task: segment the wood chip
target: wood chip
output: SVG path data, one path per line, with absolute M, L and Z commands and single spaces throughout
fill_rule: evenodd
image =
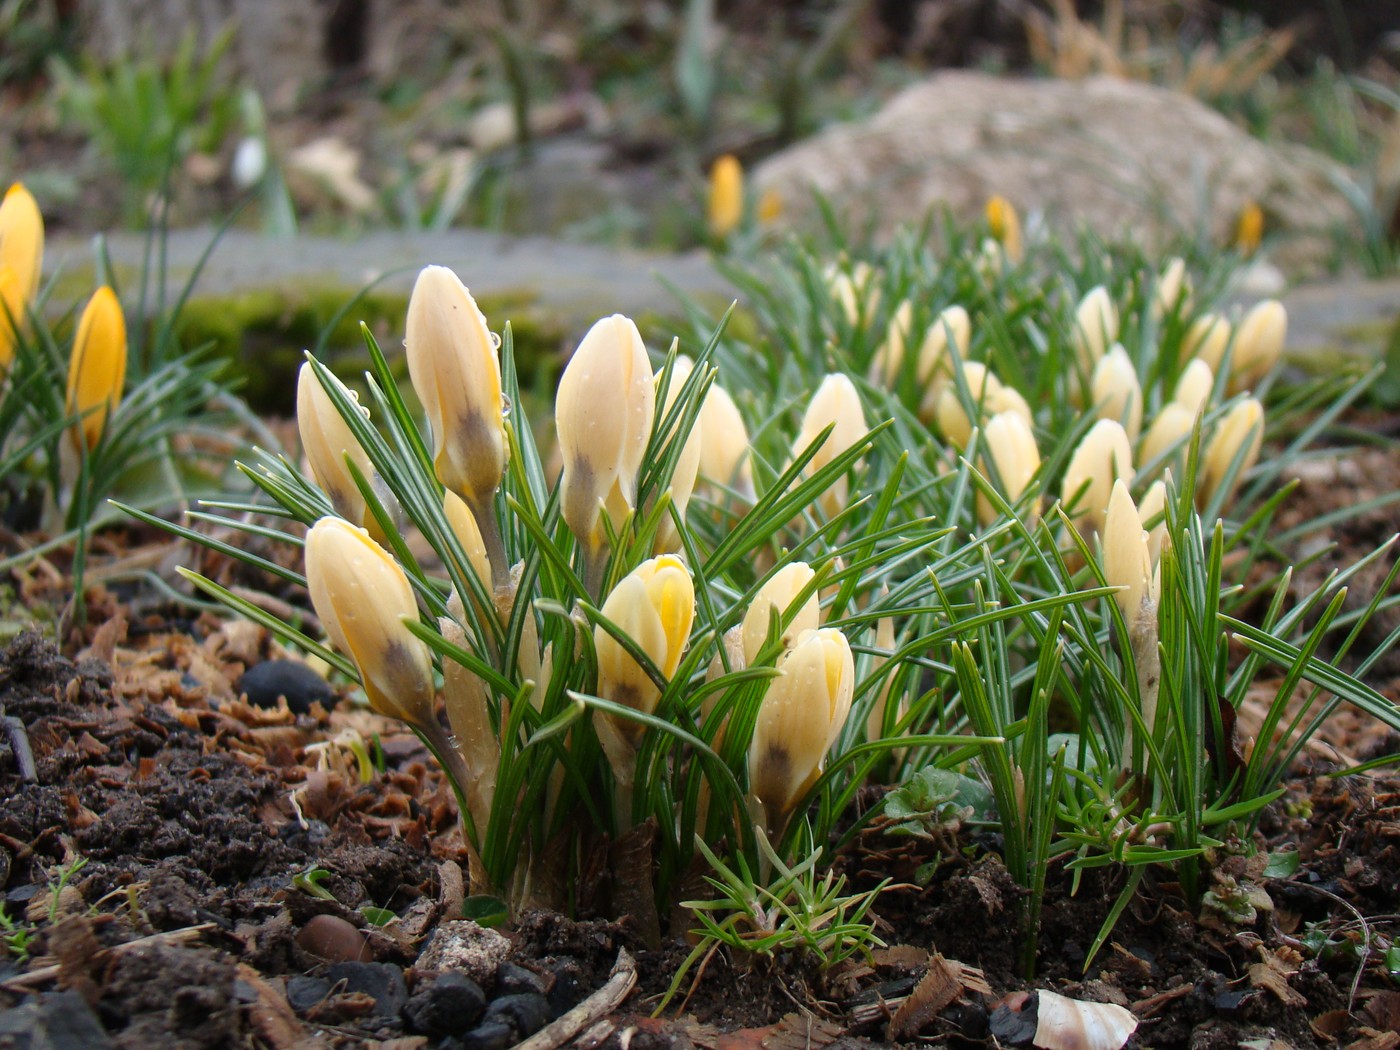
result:
M 292 1050 L 305 1035 L 304 1027 L 288 1003 L 284 994 L 262 978 L 258 971 L 245 963 L 238 963 L 237 976 L 257 993 L 257 999 L 248 1006 L 248 1015 L 254 1030 L 273 1050 Z
M 843 1027 L 810 1014 L 793 1012 L 785 1015 L 761 1041 L 764 1050 L 812 1050 L 828 1045 L 845 1033 Z
M 1308 1002 L 1303 995 L 1290 987 L 1287 979 L 1299 971 L 1302 961 L 1301 956 L 1292 949 L 1284 947 L 1275 952 L 1260 944 L 1258 951 L 1263 961 L 1249 965 L 1247 973 L 1252 987 L 1267 990 L 1287 1006 L 1303 1006 Z
M 972 992 L 990 996 L 991 990 L 982 971 L 948 959 L 936 953 L 929 960 L 928 971 L 891 1018 L 887 1031 L 889 1041 L 903 1041 L 917 1034 L 930 1021 L 955 1001 Z

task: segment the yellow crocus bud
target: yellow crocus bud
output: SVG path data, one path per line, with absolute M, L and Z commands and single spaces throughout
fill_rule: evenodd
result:
M 366 525 L 366 504 L 347 466 L 347 457 L 367 479 L 373 477 L 374 471 L 367 455 L 338 411 L 310 363 L 304 363 L 299 371 L 297 386 L 297 425 L 303 448 L 314 479 L 329 498 L 337 514 L 353 523 Z M 342 386 L 344 393 L 358 404 L 356 395 Z M 360 411 L 368 417 L 368 409 L 361 407 Z
M 460 543 L 467 558 L 467 564 L 489 594 L 492 588 L 492 570 L 484 540 L 475 517 L 465 501 L 450 490 L 445 490 L 443 501 L 444 514 L 450 527 Z
M 125 377 L 127 352 L 127 333 L 121 305 L 112 289 L 104 285 L 94 293 L 81 315 L 72 349 L 67 382 L 66 409 L 68 414 L 82 418 L 70 433 L 76 446 L 91 451 L 99 444 L 110 415 L 121 401 Z
M 1176 402 L 1168 402 L 1162 406 L 1143 437 L 1139 450 L 1138 461 L 1145 467 L 1169 452 L 1179 454 L 1190 436 L 1196 416 L 1193 412 Z
M 717 238 L 723 239 L 737 229 L 743 219 L 744 201 L 743 172 L 741 162 L 731 154 L 725 154 L 716 159 L 711 168 L 709 181 L 707 214 L 710 233 Z
M 894 389 L 902 370 L 912 326 L 913 305 L 906 299 L 897 306 L 890 320 L 885 338 L 872 357 L 869 375 L 872 382 L 880 382 L 888 389 Z
M 1104 577 L 1108 584 L 1119 588 L 1114 597 L 1131 632 L 1144 614 L 1156 605 L 1152 591 L 1153 571 L 1148 534 L 1144 531 L 1141 517 L 1125 483 L 1120 479 L 1114 482 L 1105 518 L 1102 548 Z
M 632 321 L 620 314 L 596 322 L 573 354 L 560 380 L 556 397 L 555 418 L 563 464 L 561 515 L 583 547 L 591 554 L 598 551 L 606 537 L 600 520 L 606 512 L 615 528 L 620 530 L 627 515 L 635 509 L 637 480 L 654 419 L 655 406 L 651 367 L 640 334 Z
M 999 479 L 999 490 L 1009 504 L 1015 504 L 1040 468 L 1041 460 L 1034 434 L 1025 419 L 1017 411 L 1005 411 L 996 415 L 986 424 L 983 439 L 987 457 L 995 468 L 994 483 Z M 989 525 L 997 519 L 997 512 L 985 495 L 979 492 L 977 500 L 978 517 L 983 525 Z M 1028 521 L 1038 517 L 1040 509 L 1037 499 L 1028 512 Z
M 1226 319 L 1215 313 L 1206 313 L 1197 318 L 1191 325 L 1182 341 L 1180 359 L 1184 362 L 1194 357 L 1207 365 L 1213 374 L 1218 372 L 1232 337 L 1232 327 Z
M 1088 540 L 1094 533 L 1103 534 L 1105 516 L 1114 481 L 1121 479 L 1130 484 L 1134 476 L 1131 449 L 1124 426 L 1115 420 L 1099 420 L 1087 433 L 1071 456 L 1063 481 L 1062 499 L 1081 534 Z
M 1264 214 L 1257 202 L 1250 200 L 1244 205 L 1237 220 L 1235 232 L 1235 248 L 1246 257 L 1253 255 L 1261 244 L 1264 227 Z
M 41 277 L 44 242 L 44 229 L 42 215 L 35 199 L 21 183 L 13 183 L 0 203 L 0 270 L 8 269 L 13 273 L 21 306 L 31 303 L 37 293 Z M 22 321 L 22 311 L 13 311 L 16 323 Z
M 7 372 L 14 358 L 19 329 L 23 322 L 25 307 L 18 277 L 9 267 L 0 266 L 0 379 Z
M 950 345 L 956 350 L 958 360 L 965 361 L 970 344 L 971 331 L 970 318 L 966 309 L 959 305 L 953 305 L 944 309 L 929 327 L 920 348 L 916 372 L 916 378 L 921 387 L 927 388 L 931 385 L 945 382 L 950 378 L 951 359 L 949 353 Z
M 772 610 L 776 609 L 780 616 L 788 613 L 799 595 L 815 577 L 815 573 L 807 563 L 798 561 L 785 565 L 764 582 L 751 603 L 742 622 L 741 640 L 745 666 L 754 662 L 766 639 Z M 819 629 L 820 623 L 819 595 L 813 590 L 800 608 L 796 610 L 780 638 L 783 648 L 791 648 L 794 640 L 807 631 Z
M 1115 345 L 1100 359 L 1093 372 L 1091 388 L 1091 399 L 1100 418 L 1122 421 L 1130 442 L 1135 442 L 1140 434 L 1143 411 L 1143 394 L 1136 370 L 1125 349 L 1119 343 Z
M 1015 207 L 1004 197 L 997 195 L 989 199 L 985 207 L 985 214 L 991 234 L 1002 247 L 1008 260 L 1014 265 L 1020 263 L 1024 256 L 1020 222 Z
M 684 435 L 682 449 L 670 479 L 671 504 L 683 522 L 694 489 L 703 452 L 703 413 L 697 416 L 688 434 Z M 694 370 L 694 362 L 686 355 L 678 355 L 675 359 L 667 386 L 666 403 L 661 412 L 663 417 L 673 409 L 682 389 Z M 660 523 L 656 538 L 657 553 L 678 551 L 681 547 L 680 535 L 669 513 Z M 657 371 L 653 377 L 653 388 L 659 395 L 664 371 Z M 662 454 L 669 445 L 663 445 Z
M 1275 299 L 1268 299 L 1257 304 L 1244 316 L 1237 329 L 1231 365 L 1230 389 L 1234 391 L 1250 389 L 1277 364 L 1282 354 L 1287 332 L 1287 313 L 1285 307 Z
M 850 711 L 854 687 L 854 663 L 848 641 L 840 631 L 828 628 L 805 633 L 777 663 L 778 674 L 772 681 L 759 708 L 748 757 L 750 791 L 764 806 L 770 832 L 777 835 L 793 808 L 820 776 L 826 754 L 839 734 Z
M 1071 335 L 1079 369 L 1085 378 L 1091 376 L 1097 363 L 1104 355 L 1108 347 L 1117 339 L 1119 331 L 1119 315 L 1106 287 L 1099 285 L 1087 292 L 1077 307 L 1074 325 Z
M 804 477 L 818 472 L 838 456 L 862 440 L 868 432 L 859 395 L 852 381 L 843 374 L 837 373 L 826 376 L 815 393 L 803 418 L 800 430 L 794 445 L 794 454 L 804 451 L 826 427 L 834 423 L 834 427 L 803 470 Z M 835 481 L 819 498 L 819 504 L 827 518 L 833 517 L 847 506 L 848 482 L 844 476 Z
M 640 564 L 612 590 L 602 608 L 602 614 L 635 642 L 668 681 L 675 673 L 690 635 L 695 603 L 693 582 L 683 563 L 673 555 L 661 555 Z M 600 695 L 644 713 L 653 712 L 660 696 L 660 688 L 612 635 L 599 626 L 594 631 Z M 635 747 L 645 730 L 637 723 L 605 716 L 623 738 Z
M 420 272 L 409 301 L 405 341 L 410 378 L 428 417 L 435 446 L 434 466 L 439 479 L 479 511 L 486 507 L 501 481 L 509 452 L 504 427 L 504 407 L 496 345 L 485 319 L 468 290 L 449 268 L 431 265 Z
M 1159 478 L 1149 486 L 1138 505 L 1138 512 L 1142 523 L 1148 534 L 1148 547 L 1151 564 L 1155 567 L 1159 564 L 1162 549 L 1167 537 L 1167 526 L 1164 513 L 1167 493 L 1167 481 Z M 1153 521 L 1160 516 L 1161 520 Z
M 1257 462 L 1262 445 L 1264 424 L 1263 407 L 1257 399 L 1247 398 L 1235 405 L 1223 419 L 1203 454 L 1197 492 L 1197 505 L 1204 508 L 1213 501 L 1225 483 L 1233 464 L 1239 459 L 1239 467 L 1224 494 L 1222 505 L 1228 503 L 1243 477 Z
M 1191 298 L 1191 286 L 1184 259 L 1174 256 L 1167 263 L 1157 280 L 1153 292 L 1152 309 L 1153 317 L 1159 321 L 1179 311 L 1183 312 L 1188 308 Z
M 1214 387 L 1214 374 L 1212 368 L 1203 360 L 1196 358 L 1188 363 L 1180 375 L 1173 396 L 1175 402 L 1195 416 L 1203 412 L 1208 403 Z
M 699 469 L 701 475 L 714 483 L 732 486 L 747 496 L 753 495 L 753 484 L 748 433 L 741 414 L 731 396 L 716 383 L 711 383 L 700 412 L 700 428 L 703 439 Z
M 309 530 L 305 543 L 306 578 L 314 609 L 333 645 L 354 659 L 369 702 L 376 712 L 420 727 L 434 724 L 434 689 L 432 661 L 427 645 L 409 631 L 405 621 L 418 619 L 417 605 L 408 578 L 392 557 L 363 530 L 338 518 L 324 517 Z
M 756 215 L 758 223 L 763 226 L 773 225 L 781 219 L 784 209 L 784 201 L 780 192 L 773 186 L 761 192 L 756 209 Z

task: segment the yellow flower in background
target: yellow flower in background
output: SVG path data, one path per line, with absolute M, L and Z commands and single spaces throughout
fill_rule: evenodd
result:
M 1280 360 L 1286 339 L 1288 318 L 1286 309 L 1277 299 L 1268 299 L 1258 303 L 1245 314 L 1237 329 L 1231 363 L 1230 390 L 1234 392 L 1250 389 L 1267 375 Z
M 798 638 L 796 646 L 782 655 L 777 664 L 778 675 L 771 682 L 758 711 L 748 757 L 750 791 L 765 807 L 770 832 L 780 828 L 793 808 L 820 776 L 826 754 L 843 728 L 852 704 L 855 677 L 853 657 L 847 639 L 839 630 L 828 628 L 808 632 Z
M 19 182 L 12 184 L 0 205 L 0 270 L 8 269 L 13 272 L 22 304 L 31 304 L 37 293 L 41 277 L 44 242 L 44 230 L 42 214 L 33 195 Z
M 700 412 L 700 426 L 702 445 L 699 474 L 715 484 L 734 486 L 742 495 L 753 496 L 753 486 L 749 437 L 743 418 L 731 396 L 717 383 L 711 383 Z
M 337 518 L 321 518 L 308 532 L 305 545 L 306 578 L 313 606 L 331 642 L 355 662 L 370 704 L 378 713 L 420 726 L 431 724 L 435 718 L 433 668 L 428 646 L 409 631 L 405 621 L 418 619 L 418 611 L 413 590 L 402 568 L 366 531 Z
M 742 166 L 739 160 L 731 154 L 725 154 L 716 159 L 710 170 L 707 209 L 708 224 L 711 235 L 721 240 L 730 235 L 742 223 L 744 208 L 744 179 Z
M 1024 256 L 1021 228 L 1018 215 L 1014 206 L 1004 197 L 997 195 L 988 200 L 985 207 L 985 215 L 991 234 L 1001 246 L 1008 261 L 1013 265 L 1019 264 Z
M 654 419 L 655 407 L 652 371 L 643 342 L 634 322 L 620 314 L 596 322 L 573 354 L 560 379 L 556 397 L 555 420 L 564 467 L 561 485 L 561 514 L 580 543 L 592 555 L 600 549 L 606 535 L 600 522 L 605 512 L 615 528 L 620 529 L 628 513 L 635 509 L 637 480 Z
M 784 209 L 784 199 L 776 187 L 769 187 L 760 195 L 756 210 L 757 220 L 760 225 L 767 226 L 777 223 L 782 217 Z
M 500 485 L 508 455 L 499 364 L 495 342 L 485 319 L 467 289 L 449 268 L 431 265 L 420 272 L 409 301 L 405 342 L 410 378 L 428 417 L 435 447 L 434 466 L 439 480 L 480 511 Z
M 1090 377 L 1099 361 L 1119 336 L 1119 315 L 1106 287 L 1100 285 L 1093 288 L 1084 295 L 1076 309 L 1074 325 L 1071 335 L 1079 368 L 1084 377 Z
M 916 372 L 916 377 L 920 386 L 927 389 L 947 382 L 951 377 L 952 358 L 949 352 L 950 346 L 956 351 L 958 361 L 966 361 L 971 337 L 971 322 L 967 310 L 960 305 L 952 305 L 940 312 L 926 332 L 920 348 Z
M 75 444 L 89 452 L 100 442 L 111 414 L 119 404 L 124 386 L 127 355 L 127 332 L 121 305 L 112 289 L 104 285 L 95 292 L 82 313 L 73 344 L 67 381 L 66 412 L 82 418 L 71 432 Z
M 1253 255 L 1258 249 L 1262 241 L 1265 219 L 1263 211 L 1257 202 L 1250 200 L 1241 209 L 1236 225 L 1234 239 L 1236 249 L 1246 257 Z
M 1213 374 L 1218 373 L 1233 334 L 1233 329 L 1229 321 L 1215 313 L 1206 313 L 1197 318 L 1191 325 L 1182 341 L 1180 359 L 1183 363 L 1193 358 L 1204 362 Z
M 1152 304 L 1152 316 L 1159 321 L 1178 312 L 1184 313 L 1190 304 L 1192 296 L 1191 282 L 1183 258 L 1173 256 L 1165 265 L 1154 286 Z

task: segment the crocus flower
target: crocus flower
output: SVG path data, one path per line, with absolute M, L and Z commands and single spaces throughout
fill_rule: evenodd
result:
M 80 449 L 93 450 L 100 442 L 110 416 L 120 402 L 125 378 L 127 351 L 127 333 L 121 305 L 111 287 L 102 286 L 92 296 L 81 315 L 72 350 L 67 381 L 66 412 L 82 418 L 75 429 L 69 432 Z

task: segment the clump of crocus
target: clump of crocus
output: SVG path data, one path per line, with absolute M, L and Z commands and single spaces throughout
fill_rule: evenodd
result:
M 742 164 L 733 154 L 724 154 L 715 160 L 710 171 L 708 191 L 707 214 L 709 230 L 712 236 L 721 240 L 733 233 L 741 224 L 744 211 L 744 182 Z
M 762 806 L 769 835 L 778 839 L 795 807 L 820 777 L 826 755 L 843 728 L 853 700 L 855 671 L 849 643 L 839 630 L 827 628 L 806 632 L 777 662 L 778 675 L 772 680 L 760 705 L 748 753 L 749 790 Z
M 631 319 L 616 314 L 595 323 L 573 354 L 560 380 L 556 397 L 555 418 L 563 464 L 560 500 L 562 516 L 582 548 L 590 587 L 595 586 L 602 569 L 602 549 L 606 535 L 602 520 L 606 514 L 613 528 L 620 531 L 628 515 L 635 510 L 638 476 L 652 427 L 655 409 L 652 371 L 640 334 Z
M 1122 344 L 1114 344 L 1098 362 L 1092 376 L 1090 397 L 1099 418 L 1116 420 L 1122 423 L 1131 443 L 1136 441 L 1141 429 L 1143 410 L 1143 392 L 1134 366 Z
M 829 425 L 833 427 L 802 472 L 806 477 L 820 470 L 864 438 L 868 432 L 859 395 L 852 381 L 845 374 L 835 373 L 826 376 L 815 393 L 804 415 L 798 435 L 794 443 L 794 455 L 806 450 Z M 819 496 L 818 503 L 826 518 L 834 517 L 847 505 L 849 486 L 843 475 Z
M 978 425 L 983 420 L 1008 411 L 1019 414 L 1029 427 L 1033 423 L 1033 418 L 1029 405 L 1015 388 L 1002 384 L 993 371 L 980 362 L 964 362 L 960 367 L 961 379 L 975 412 Z M 956 383 L 948 382 L 940 385 L 933 412 L 934 420 L 947 442 L 959 450 L 965 449 L 974 425 L 974 417 L 970 415 Z
M 683 562 L 670 554 L 647 560 L 621 580 L 608 596 L 600 612 L 645 655 L 664 681 L 674 677 L 687 644 L 694 617 L 694 584 Z M 594 646 L 598 664 L 598 695 L 644 714 L 652 714 L 659 700 L 662 688 L 612 633 L 599 624 L 594 631 Z M 619 798 L 617 808 L 620 829 L 630 820 L 631 786 L 634 781 L 636 753 L 645 729 L 635 721 L 603 712 L 594 724 L 614 774 Z
M 66 412 L 80 419 L 70 433 L 75 446 L 81 452 L 89 452 L 96 448 L 103 436 L 110 416 L 120 402 L 124 386 L 127 355 L 127 334 L 123 310 L 113 290 L 105 284 L 95 292 L 82 312 L 74 340 L 67 379 Z
M 1036 441 L 1030 426 L 1017 411 L 1003 411 L 987 422 L 982 436 L 984 468 L 1009 504 L 1015 504 L 1040 468 L 1041 460 Z M 997 510 L 984 493 L 979 492 L 977 499 L 978 519 L 985 526 L 996 520 Z M 1027 519 L 1032 522 L 1039 515 L 1040 506 L 1037 498 L 1028 509 Z
M 1063 479 L 1062 500 L 1080 534 L 1087 540 L 1104 531 L 1104 520 L 1114 483 L 1121 478 L 1130 484 L 1134 476 L 1131 447 L 1124 427 L 1118 421 L 1101 419 L 1090 429 L 1072 454 Z
M 1017 265 L 1023 260 L 1024 252 L 1020 222 L 1015 207 L 1004 196 L 996 195 L 988 200 L 985 207 L 985 215 L 991 235 L 1000 246 L 1007 260 L 1013 265 Z
M 832 263 L 825 271 L 825 276 L 832 299 L 838 306 L 849 323 L 858 326 L 869 322 L 879 308 L 882 296 L 877 273 L 874 268 L 864 261 L 858 261 L 846 268 Z
M 1204 508 L 1219 498 L 1221 505 L 1228 504 L 1242 479 L 1258 460 L 1263 441 L 1264 411 L 1261 403 L 1255 398 L 1246 398 L 1235 404 L 1220 422 L 1202 457 L 1196 501 L 1199 508 Z
M 1157 608 L 1160 576 L 1155 572 L 1148 534 L 1143 530 L 1143 519 L 1123 480 L 1114 481 L 1107 511 L 1102 542 L 1102 565 L 1106 583 L 1118 588 L 1114 596 L 1126 627 L 1136 675 L 1142 723 L 1149 735 L 1153 732 L 1160 675 Z M 1142 768 L 1135 763 L 1133 741 L 1137 737 L 1132 719 L 1128 719 L 1124 739 L 1124 763 L 1129 768 Z
M 9 189 L 0 205 L 0 376 L 6 371 L 13 359 L 17 334 L 24 322 L 26 311 L 37 293 L 42 270 L 44 231 L 42 215 L 34 198 L 22 184 L 16 182 Z
M 782 566 L 762 584 L 746 612 L 741 627 L 742 649 L 745 666 L 752 665 L 760 652 L 770 627 L 770 618 L 775 610 L 780 617 L 788 617 L 787 624 L 780 634 L 780 643 L 784 649 L 790 648 L 799 636 L 820 626 L 820 610 L 817 592 L 812 588 L 800 607 L 794 605 L 801 594 L 811 587 L 816 572 L 805 562 L 795 561 Z

